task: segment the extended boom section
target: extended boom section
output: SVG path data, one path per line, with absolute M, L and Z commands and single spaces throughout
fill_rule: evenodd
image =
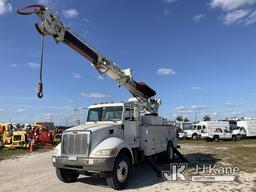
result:
M 118 85 L 126 88 L 142 105 L 143 109 L 146 113 L 157 114 L 160 101 L 153 98 L 157 93 L 151 88 L 143 82 L 136 82 L 133 78 L 131 69 L 122 70 L 114 63 L 101 54 L 89 44 L 79 36 L 73 32 L 62 22 L 54 11 L 48 8 L 41 6 L 37 6 L 34 12 L 40 18 L 42 22 L 40 24 L 36 24 L 36 27 L 39 33 L 44 36 L 47 35 L 53 36 L 56 43 L 63 42 L 76 51 L 91 62 L 93 67 L 101 74 L 109 77 L 118 83 Z

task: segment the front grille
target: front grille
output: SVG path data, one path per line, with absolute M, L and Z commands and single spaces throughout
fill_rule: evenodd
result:
M 87 132 L 81 132 L 74 134 L 72 132 L 68 132 L 64 134 L 63 133 L 62 144 L 62 155 L 67 156 L 88 156 L 89 154 L 89 133 Z

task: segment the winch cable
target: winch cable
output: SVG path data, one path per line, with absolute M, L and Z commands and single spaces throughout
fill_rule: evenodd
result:
M 40 100 L 43 96 L 43 84 L 42 80 L 43 76 L 43 67 L 44 51 L 44 35 L 42 36 L 41 45 L 41 51 L 40 66 L 40 78 L 38 84 L 38 93 L 37 95 L 39 99 L 40 97 Z
M 19 9 L 16 10 L 17 14 L 24 15 L 38 14 L 42 14 L 47 9 L 44 6 L 40 5 L 33 4 L 31 5 L 25 6 Z M 38 92 L 37 97 L 41 99 L 43 96 L 43 84 L 42 80 L 43 72 L 43 66 L 44 48 L 44 35 L 42 35 L 41 46 L 41 51 L 40 68 L 40 79 L 38 83 Z

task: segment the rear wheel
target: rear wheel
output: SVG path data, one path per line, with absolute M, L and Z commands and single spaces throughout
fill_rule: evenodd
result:
M 113 171 L 110 177 L 107 178 L 107 182 L 110 187 L 116 190 L 124 189 L 128 184 L 129 177 L 131 173 L 131 161 L 128 156 L 124 154 L 120 154 L 117 158 L 115 163 Z
M 238 142 L 241 138 L 241 135 L 239 133 L 236 137 L 236 139 Z
M 78 171 L 63 169 L 56 168 L 56 174 L 59 180 L 61 180 L 61 181 L 66 183 L 75 182 L 77 179 L 79 175 Z
M 193 140 L 198 140 L 198 135 L 197 134 L 193 134 L 192 137 Z
M 218 136 L 214 136 L 214 141 L 217 142 L 219 141 L 219 137 Z

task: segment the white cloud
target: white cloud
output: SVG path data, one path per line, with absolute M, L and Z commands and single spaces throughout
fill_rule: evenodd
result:
M 49 7 L 53 7 L 53 8 L 57 7 L 57 5 L 61 2 L 58 0 L 37 0 L 38 4 L 43 5 Z
M 234 115 L 240 115 L 242 113 L 238 111 L 232 111 L 231 114 Z
M 64 10 L 63 13 L 64 17 L 69 18 L 74 18 L 78 16 L 78 11 L 75 9 L 70 9 L 68 10 Z
M 187 113 L 192 113 L 193 111 L 188 107 L 182 106 L 178 106 L 177 108 L 176 106 L 176 111 L 179 113 L 184 113 L 182 114 Z
M 193 105 L 188 107 L 182 106 L 180 106 L 176 107 L 176 111 L 179 113 L 194 113 L 192 112 L 203 110 L 209 108 L 209 106 L 205 105 Z
M 91 23 L 91 19 L 90 21 L 88 18 L 84 18 L 81 20 L 87 23 Z
M 18 113 L 23 113 L 27 111 L 26 109 L 18 109 L 14 111 Z
M 161 0 L 165 3 L 166 3 L 170 4 L 175 2 L 179 0 Z
M 82 96 L 89 98 L 107 98 L 111 96 L 101 93 L 97 92 L 93 92 L 91 93 L 81 93 Z
M 192 89 L 191 90 L 197 91 L 202 90 L 202 88 L 198 86 L 194 86 L 190 88 Z
M 251 13 L 250 14 L 244 21 L 245 25 L 248 25 L 256 23 L 256 11 L 254 11 Z
M 235 103 L 227 102 L 225 104 L 226 106 L 231 108 L 236 107 L 243 105 L 245 104 L 242 102 Z
M 209 106 L 205 105 L 192 105 L 191 108 L 193 110 L 203 110 L 209 108 Z
M 42 5 L 49 5 L 50 1 L 51 0 L 38 0 L 38 3 Z
M 229 12 L 224 16 L 223 21 L 224 24 L 229 25 L 243 22 L 243 20 L 250 12 L 249 10 L 239 9 L 240 10 L 236 10 Z
M 11 4 L 6 1 L 8 0 L 0 0 L 0 15 L 2 15 L 12 12 L 12 8 L 13 9 Z
M 194 14 L 193 19 L 196 23 L 199 23 L 205 16 L 202 14 L 197 14 L 199 15 L 195 15 Z
M 163 75 L 161 76 L 171 75 L 175 75 L 176 73 L 173 69 L 169 68 L 159 68 L 157 71 L 157 75 Z
M 40 64 L 32 62 L 30 62 L 26 64 L 28 66 L 33 69 L 36 69 L 40 67 Z
M 72 74 L 74 79 L 81 79 L 83 77 L 81 75 L 77 73 L 74 73 Z
M 211 0 L 210 6 L 213 8 L 217 8 L 218 7 L 225 11 L 229 11 L 233 10 L 256 3 L 256 0 Z
M 175 108 L 177 109 L 175 110 L 180 111 L 188 109 L 184 106 L 179 106 Z
M 15 64 L 11 64 L 12 67 L 16 68 L 18 66 Z

